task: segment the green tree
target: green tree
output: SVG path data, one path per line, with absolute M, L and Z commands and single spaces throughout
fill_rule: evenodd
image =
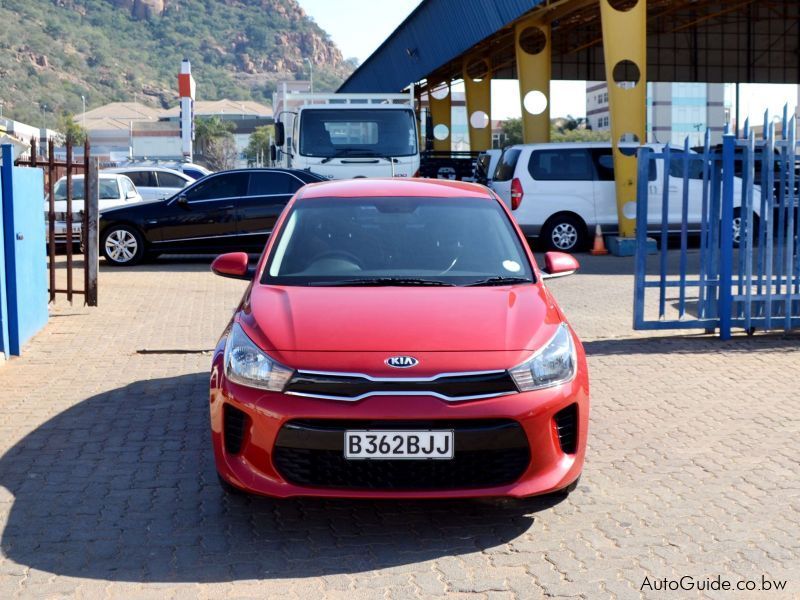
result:
M 567 129 L 563 131 L 559 131 L 554 125 L 551 129 L 551 142 L 576 142 L 599 141 L 609 141 L 611 138 L 610 131 L 597 131 L 583 128 L 575 129 Z
M 502 126 L 504 135 L 503 147 L 523 143 L 522 117 L 519 118 L 510 118 L 505 121 Z
M 233 169 L 236 165 L 237 151 L 233 136 L 227 137 L 220 137 L 212 139 L 208 144 L 204 158 L 204 160 L 210 169 L 214 171 Z
M 256 128 L 249 138 L 248 145 L 245 149 L 244 153 L 249 165 L 259 164 L 264 164 L 269 156 L 269 150 L 270 142 L 273 138 L 274 134 L 274 127 L 270 125 L 260 127 Z
M 224 121 L 216 116 L 208 118 L 199 118 L 195 120 L 195 130 L 194 153 L 201 157 L 205 157 L 213 143 L 228 139 L 233 140 L 233 132 L 235 129 L 235 125 L 229 121 Z
M 74 120 L 73 116 L 69 114 L 63 114 L 59 119 L 57 126 L 57 130 L 59 133 L 59 143 L 67 143 L 74 146 L 84 144 L 87 136 L 86 130 Z

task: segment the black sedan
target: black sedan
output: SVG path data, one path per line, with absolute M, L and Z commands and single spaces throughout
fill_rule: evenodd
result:
M 152 202 L 143 202 L 103 210 L 100 215 L 99 230 L 100 249 L 110 265 L 129 266 L 139 263 L 147 256 L 153 256 L 163 253 L 217 253 L 233 251 L 260 252 L 284 207 L 297 190 L 308 183 L 324 181 L 321 177 L 306 171 L 286 169 L 241 169 L 211 174 L 183 189 L 177 194 L 169 198 Z

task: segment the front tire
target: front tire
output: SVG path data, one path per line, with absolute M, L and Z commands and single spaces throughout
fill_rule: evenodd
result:
M 107 262 L 114 266 L 132 266 L 140 263 L 145 255 L 144 239 L 137 229 L 129 225 L 113 225 L 104 232 L 101 241 L 101 249 Z
M 557 215 L 548 220 L 543 229 L 542 234 L 542 238 L 547 249 L 563 252 L 573 252 L 584 249 L 586 246 L 588 238 L 586 226 L 581 219 L 574 216 L 565 214 L 566 215 Z

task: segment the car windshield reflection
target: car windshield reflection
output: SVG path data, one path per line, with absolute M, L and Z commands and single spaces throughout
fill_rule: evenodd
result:
M 534 282 L 533 273 L 525 251 L 505 212 L 495 202 L 465 198 L 325 198 L 300 201 L 293 207 L 272 250 L 262 281 L 267 284 L 297 286 L 333 286 L 514 285 Z

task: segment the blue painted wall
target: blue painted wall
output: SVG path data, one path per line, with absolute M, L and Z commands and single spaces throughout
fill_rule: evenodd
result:
M 3 238 L 4 227 L 3 216 L 3 173 L 0 169 L 0 357 L 8 357 L 9 351 L 8 311 L 6 289 L 5 260 L 5 256 Z M 0 358 L 0 363 L 2 363 L 2 358 Z
M 3 149 L 2 186 L 2 225 L 4 254 L 5 308 L 3 312 L 7 317 L 8 339 L 6 354 L 19 355 L 24 344 L 48 322 L 48 292 L 44 211 L 43 174 L 42 169 L 10 167 L 11 148 L 6 145 Z

